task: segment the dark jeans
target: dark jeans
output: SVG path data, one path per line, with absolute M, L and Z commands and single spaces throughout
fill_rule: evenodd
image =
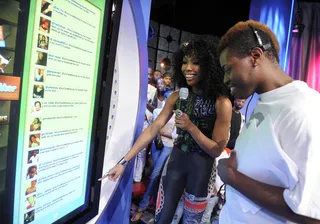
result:
M 185 194 L 185 201 L 183 217 L 183 223 L 189 223 L 192 219 L 192 223 L 200 223 L 202 216 L 207 204 L 207 197 L 212 191 L 215 179 L 215 160 L 204 153 L 198 153 L 184 152 L 177 148 L 174 148 L 163 170 L 158 192 L 157 204 L 155 222 L 159 224 L 170 224 L 173 218 L 180 199 L 183 193 Z

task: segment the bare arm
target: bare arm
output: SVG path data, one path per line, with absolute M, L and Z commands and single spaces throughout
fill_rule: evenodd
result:
M 160 131 L 160 135 L 170 139 L 172 139 L 172 133 L 168 133 L 163 131 Z
M 173 115 L 173 108 L 177 99 L 179 98 L 178 92 L 174 92 L 176 93 L 171 94 L 167 100 L 164 107 L 155 121 L 142 133 L 136 141 L 131 149 L 126 155 L 124 158 L 126 161 L 130 161 L 134 156 L 144 148 L 146 148 L 150 142 L 154 139 L 157 134 Z
M 221 154 L 225 147 L 228 141 L 232 112 L 232 107 L 231 103 L 229 99 L 224 97 L 219 97 L 216 102 L 216 111 L 217 115 L 212 136 L 212 139 L 206 137 L 193 123 L 188 131 L 192 136 L 193 138 L 202 149 L 213 158 L 217 157 Z
M 276 186 L 274 186 L 259 182 L 241 173 L 234 169 L 232 181 L 230 181 L 229 185 L 236 189 L 251 200 L 259 205 L 265 209 L 270 211 L 288 220 L 290 220 L 296 223 L 311 224 L 319 224 L 320 222 L 319 220 L 312 219 L 304 216 L 299 215 L 293 212 L 286 203 L 283 196 L 284 189 Z

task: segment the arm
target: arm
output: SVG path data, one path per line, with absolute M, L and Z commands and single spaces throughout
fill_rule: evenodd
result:
M 168 133 L 163 131 L 160 131 L 160 135 L 170 139 L 172 139 L 172 133 Z
M 157 134 L 165 124 L 166 124 L 173 114 L 173 112 L 172 111 L 175 103 L 178 98 L 178 93 L 175 93 L 171 94 L 169 98 L 168 98 L 164 107 L 155 121 L 142 133 L 136 141 L 131 149 L 126 155 L 123 160 L 129 161 L 139 152 L 144 148 L 146 148 L 150 142 L 154 139 Z
M 292 171 L 296 176 L 290 183 L 286 189 L 257 181 L 238 171 L 237 170 L 236 152 L 234 150 L 229 159 L 219 160 L 218 171 L 219 175 L 223 181 L 263 208 L 279 216 L 296 223 L 311 224 L 320 223 L 320 200 L 319 195 L 320 173 L 318 167 L 320 155 L 318 150 L 320 143 L 318 134 L 320 130 L 320 121 L 318 117 L 318 110 L 312 110 L 308 107 L 302 107 L 298 109 L 283 110 L 279 116 L 280 118 L 274 128 L 277 137 L 282 149 L 287 155 L 295 166 L 296 170 Z M 315 101 L 311 99 L 312 103 Z
M 312 219 L 304 216 L 299 215 L 293 212 L 286 203 L 283 196 L 284 189 L 279 187 L 266 184 L 259 182 L 241 173 L 234 169 L 232 180 L 228 184 L 240 192 L 251 200 L 265 209 L 296 223 L 311 224 L 319 224 L 320 222 L 319 220 Z M 252 190 L 257 189 L 259 190 Z
M 229 99 L 224 97 L 219 97 L 216 102 L 216 111 L 217 115 L 212 136 L 212 139 L 206 137 L 192 122 L 187 130 L 200 147 L 208 154 L 213 158 L 215 158 L 219 156 L 225 147 L 228 141 L 230 125 L 232 113 L 232 107 L 231 103 Z
M 163 127 L 160 131 L 160 135 L 166 137 L 170 139 L 172 139 L 172 132 L 164 131 L 162 130 L 164 130 Z M 153 112 L 153 120 L 154 122 L 157 118 L 159 114 L 159 111 L 162 111 L 159 109 L 155 109 Z

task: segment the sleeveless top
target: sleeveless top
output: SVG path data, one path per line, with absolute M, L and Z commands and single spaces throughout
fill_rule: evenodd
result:
M 211 139 L 216 118 L 215 99 L 209 99 L 202 96 L 189 91 L 189 95 L 187 99 L 186 107 L 184 111 L 189 117 L 190 121 L 197 126 L 200 131 L 206 136 Z M 181 129 L 177 127 L 177 132 L 178 136 L 173 145 L 185 152 L 205 153 L 188 132 Z M 180 108 L 181 103 L 179 98 L 175 105 L 175 109 Z

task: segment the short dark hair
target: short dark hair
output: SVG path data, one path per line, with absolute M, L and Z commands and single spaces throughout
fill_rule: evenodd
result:
M 216 50 L 219 40 L 217 37 L 209 35 L 192 35 L 190 40 L 182 44 L 179 50 L 174 54 L 173 61 L 173 67 L 174 73 L 173 78 L 179 88 L 184 87 L 189 87 L 183 74 L 181 70 L 183 59 L 185 56 L 192 57 L 196 57 L 199 63 L 200 67 L 200 73 L 203 78 L 200 83 L 200 87 L 203 92 L 205 97 L 211 98 L 213 99 L 220 96 L 228 96 L 228 90 L 227 86 L 223 83 L 224 72 L 220 65 L 219 56 Z
M 34 104 L 35 106 L 38 102 L 40 105 L 41 108 L 41 102 L 40 101 L 36 101 Z
M 166 71 L 163 75 L 163 79 L 165 77 L 171 77 L 172 79 L 172 77 L 171 73 L 167 72 Z
M 256 47 L 260 47 L 256 36 L 254 32 L 255 30 L 261 39 L 261 42 L 265 45 L 270 43 L 270 47 L 267 49 L 265 49 L 266 56 L 271 60 L 275 59 L 279 64 L 279 43 L 275 35 L 269 27 L 262 23 L 253 20 L 249 20 L 244 22 L 239 22 L 229 29 L 226 34 L 222 37 L 218 46 L 218 53 L 220 54 L 224 49 L 228 48 L 232 54 L 240 58 L 247 56 L 252 48 Z
M 30 143 L 33 137 L 36 138 L 36 136 L 34 135 L 30 135 L 29 139 Z
M 31 166 L 28 168 L 28 172 L 29 174 L 34 167 L 37 171 L 37 166 L 35 165 Z

